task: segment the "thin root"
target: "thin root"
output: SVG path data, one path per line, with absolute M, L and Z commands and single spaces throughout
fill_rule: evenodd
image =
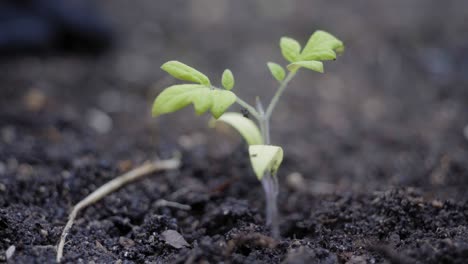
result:
M 83 209 L 97 202 L 106 196 L 127 184 L 156 171 L 177 169 L 180 165 L 180 160 L 177 158 L 167 160 L 163 160 L 155 162 L 148 162 L 110 181 L 99 188 L 75 205 L 69 215 L 68 220 L 63 230 L 57 250 L 57 254 L 56 258 L 57 262 L 60 262 L 63 256 L 63 251 L 65 244 L 67 235 L 68 235 L 78 213 Z

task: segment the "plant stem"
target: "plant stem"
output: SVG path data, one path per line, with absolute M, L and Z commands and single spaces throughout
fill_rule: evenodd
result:
M 276 176 L 271 174 L 270 172 L 266 172 L 261 181 L 265 193 L 266 211 L 266 222 L 269 227 L 270 225 L 272 236 L 275 238 L 279 238 L 280 233 L 279 230 L 279 217 L 277 203 L 278 188 L 275 180 Z M 264 139 L 264 144 L 269 145 L 271 144 L 270 139 L 269 120 L 265 114 L 263 107 L 259 99 L 257 97 L 257 110 L 260 115 L 259 123 L 261 132 Z
M 259 121 L 260 119 L 260 115 L 255 108 L 245 101 L 240 98 L 241 97 L 236 96 L 236 103 L 240 105 L 242 107 L 246 109 L 253 117 Z M 211 86 L 212 89 L 220 90 L 224 90 L 226 89 L 222 89 L 215 86 Z
M 266 204 L 266 223 L 270 226 L 272 235 L 275 238 L 279 238 L 280 234 L 279 227 L 279 213 L 277 203 L 277 199 L 279 191 L 279 185 L 277 176 L 267 172 L 262 179 L 262 185 L 265 192 Z M 261 132 L 264 140 L 264 144 L 269 145 L 271 144 L 269 122 L 273 111 L 279 99 L 291 80 L 295 76 L 295 72 L 289 72 L 286 78 L 281 82 L 280 86 L 271 101 L 265 113 L 261 102 L 257 99 L 258 122 L 259 122 Z
M 236 102 L 243 107 L 249 111 L 251 115 L 257 119 L 260 123 L 260 119 L 261 119 L 260 115 L 255 109 L 255 108 L 243 100 L 238 97 L 237 96 Z
M 266 119 L 268 119 L 270 118 L 275 107 L 280 97 L 294 76 L 295 76 L 296 72 L 294 72 L 290 71 L 286 77 L 281 83 L 280 86 L 272 99 L 266 111 L 265 116 L 266 114 Z

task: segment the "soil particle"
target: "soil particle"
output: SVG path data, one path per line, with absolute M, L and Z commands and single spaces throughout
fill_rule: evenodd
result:
M 173 247 L 177 249 L 180 249 L 184 247 L 189 247 L 189 245 L 185 240 L 181 234 L 174 230 L 167 230 L 163 232 L 160 235 L 165 242 Z

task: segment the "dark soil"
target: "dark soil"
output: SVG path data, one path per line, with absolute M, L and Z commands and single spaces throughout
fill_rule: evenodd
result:
M 273 240 L 264 226 L 262 190 L 251 171 L 242 145 L 229 156 L 214 157 L 207 153 L 205 146 L 201 145 L 184 152 L 183 166 L 180 170 L 157 174 L 122 189 L 89 208 L 78 218 L 65 249 L 65 259 L 67 263 L 88 262 L 93 260 L 97 263 L 131 262 L 182 263 L 188 262 L 277 263 L 379 263 L 387 261 L 393 263 L 464 263 L 468 255 L 468 205 L 465 201 L 439 200 L 417 188 L 381 188 L 388 190 L 365 192 L 337 191 L 338 187 L 330 183 L 321 189 L 329 194 L 317 194 L 315 185 L 294 173 L 283 180 L 280 198 L 282 240 Z M 147 159 L 154 159 L 157 152 L 161 157 L 167 156 L 175 146 L 162 149 L 157 146 L 142 147 L 131 141 L 119 147 L 119 135 L 113 135 L 115 145 L 102 150 L 97 136 L 90 133 L 83 120 L 63 116 L 60 111 L 33 113 L 17 108 L 15 113 L 3 116 L 2 142 L 0 155 L 2 171 L 0 205 L 1 248 L 5 250 L 11 245 L 17 247 L 13 259 L 15 263 L 49 263 L 54 261 L 56 244 L 70 208 L 87 194 L 112 178 Z M 175 249 L 160 237 L 164 230 L 177 230 L 191 246 Z M 188 211 L 156 205 L 160 198 L 191 206 Z M 122 160 L 116 149 L 138 149 L 133 160 Z M 283 171 L 291 170 L 291 162 L 287 157 Z M 451 165 L 455 174 L 465 173 L 462 168 Z
M 175 151 L 182 152 L 183 160 L 181 169 L 151 175 L 116 192 L 80 213 L 65 246 L 64 263 L 443 263 L 468 263 L 468 143 L 462 131 L 468 122 L 467 86 L 468 44 L 466 40 L 466 4 L 433 4 L 409 6 L 404 0 L 381 5 L 333 4 L 329 1 L 297 1 L 297 8 L 278 17 L 258 11 L 263 1 L 233 2 L 224 20 L 212 21 L 199 14 L 199 10 L 183 1 L 169 1 L 163 5 L 150 0 L 129 6 L 122 0 L 106 7 L 124 38 L 113 53 L 97 59 L 57 58 L 24 58 L 0 64 L 0 262 L 6 262 L 6 250 L 16 247 L 9 263 L 55 263 L 56 246 L 71 207 L 101 185 L 147 160 L 172 157 Z M 273 122 L 273 141 L 284 146 L 285 158 L 280 173 L 281 240 L 274 240 L 265 226 L 263 192 L 251 170 L 244 146 L 235 133 L 206 129 L 206 118 L 195 118 L 191 110 L 154 120 L 149 117 L 150 104 L 156 93 L 173 81 L 157 70 L 162 61 L 177 58 L 199 66 L 210 76 L 217 76 L 230 64 L 239 80 L 237 88 L 242 98 L 254 95 L 271 96 L 273 81 L 269 81 L 263 61 L 280 60 L 275 44 L 280 35 L 288 34 L 302 38 L 319 26 L 343 36 L 348 52 L 336 62 L 327 64 L 327 75 L 300 74 L 280 104 Z M 189 245 L 179 247 L 164 239 L 163 231 L 176 230 Z M 161 199 L 190 206 L 190 210 L 159 206 Z

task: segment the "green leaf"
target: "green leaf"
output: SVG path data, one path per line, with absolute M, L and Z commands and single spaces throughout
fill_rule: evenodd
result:
M 336 59 L 336 52 L 340 53 L 344 51 L 344 47 L 343 42 L 338 39 L 329 33 L 324 31 L 318 30 L 311 36 L 303 50 L 300 56 L 300 60 L 332 60 Z
M 232 73 L 229 69 L 227 69 L 223 72 L 222 77 L 222 84 L 225 89 L 230 90 L 234 87 L 235 82 L 234 77 Z
M 283 151 L 281 147 L 269 145 L 250 145 L 249 150 L 250 158 L 253 169 L 258 179 L 261 180 L 268 170 L 273 176 L 277 171 L 283 159 Z
M 189 66 L 178 61 L 171 61 L 164 63 L 160 68 L 167 72 L 174 77 L 181 80 L 193 82 L 205 85 L 206 86 L 210 86 L 210 81 L 207 76 L 193 68 Z
M 218 122 L 223 122 L 231 126 L 236 129 L 247 142 L 250 145 L 259 145 L 263 144 L 263 139 L 259 129 L 255 123 L 251 120 L 245 117 L 241 114 L 233 112 L 227 112 L 222 115 L 218 120 L 213 120 L 209 123 L 214 126 Z
M 288 61 L 291 62 L 297 61 L 299 58 L 301 49 L 301 45 L 295 40 L 291 38 L 287 37 L 282 37 L 280 40 L 280 46 L 283 57 Z
M 174 112 L 183 108 L 192 103 L 197 114 L 200 115 L 209 110 L 215 118 L 219 118 L 236 100 L 236 95 L 230 91 L 220 90 L 214 90 L 204 85 L 192 84 L 185 84 L 181 85 L 174 85 L 167 88 L 158 95 L 153 104 L 152 111 L 152 115 L 156 117 L 163 114 Z
M 268 62 L 267 65 L 271 73 L 275 79 L 281 82 L 285 77 L 285 72 L 284 70 L 279 64 L 271 62 Z
M 286 67 L 292 72 L 296 71 L 299 69 L 303 67 L 308 69 L 322 73 L 324 72 L 323 63 L 319 61 L 299 61 L 290 64 Z
M 235 94 L 229 91 L 223 90 L 211 90 L 211 94 L 213 105 L 212 103 L 211 111 L 212 115 L 217 119 L 233 104 L 235 103 L 237 98 Z

